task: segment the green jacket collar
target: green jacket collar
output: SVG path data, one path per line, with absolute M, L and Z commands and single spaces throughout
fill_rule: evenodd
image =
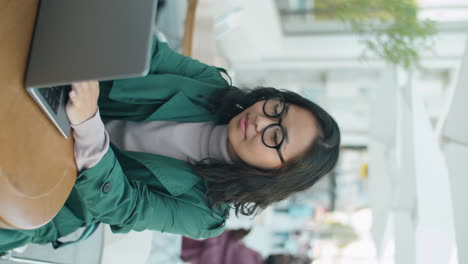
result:
M 193 187 L 201 178 L 193 173 L 191 169 L 186 162 L 176 159 L 160 155 L 140 152 L 126 151 L 121 150 L 112 145 L 114 151 L 119 155 L 123 155 L 138 162 L 147 168 L 161 183 L 168 191 L 171 195 L 176 196 L 183 194 Z

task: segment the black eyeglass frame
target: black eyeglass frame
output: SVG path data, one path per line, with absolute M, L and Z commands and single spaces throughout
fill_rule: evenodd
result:
M 277 152 L 280 159 L 282 163 L 285 163 L 283 156 L 280 150 L 281 147 L 284 141 L 285 135 L 285 130 L 283 126 L 281 124 L 282 120 L 282 116 L 284 112 L 287 107 L 287 105 L 283 97 L 278 95 L 279 96 L 273 96 L 269 98 L 266 98 L 266 100 L 263 105 L 263 111 L 266 116 L 270 118 L 277 118 L 279 119 L 277 123 L 271 124 L 269 125 L 263 130 L 262 135 L 262 141 L 263 143 L 266 147 L 276 149 Z M 280 142 L 275 146 L 271 146 L 266 143 L 264 137 L 265 139 L 265 134 L 267 130 L 272 128 L 275 127 L 279 127 L 282 133 L 282 137 Z M 279 99 L 280 103 L 284 104 L 283 105 L 282 111 L 275 115 L 271 115 L 267 113 L 266 108 L 267 102 L 274 99 Z

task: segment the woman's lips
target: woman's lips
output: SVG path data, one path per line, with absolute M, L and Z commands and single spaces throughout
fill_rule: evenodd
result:
M 248 121 L 247 116 L 244 116 L 239 122 L 240 129 L 242 132 L 244 136 L 244 140 L 246 137 L 246 133 L 248 125 Z

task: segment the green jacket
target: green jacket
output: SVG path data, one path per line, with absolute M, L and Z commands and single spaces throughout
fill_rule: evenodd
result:
M 217 236 L 223 232 L 226 217 L 224 212 L 228 207 L 227 203 L 220 209 L 211 210 L 205 200 L 206 182 L 192 172 L 184 161 L 159 155 L 137 152 L 123 151 L 112 145 L 99 163 L 89 169 L 80 172 L 73 189 L 65 205 L 54 219 L 46 225 L 35 230 L 17 231 L 16 235 L 26 241 L 40 243 L 47 243 L 75 231 L 79 227 L 91 225 L 97 222 L 109 224 L 113 232 L 125 233 L 131 230 L 141 231 L 147 229 L 180 234 L 196 238 L 203 238 Z M 167 120 L 189 122 L 197 122 L 218 121 L 217 117 L 211 114 L 209 110 L 216 94 L 228 85 L 220 73 L 220 69 L 202 63 L 174 52 L 167 45 L 155 39 L 153 46 L 150 73 L 145 77 L 104 82 L 100 83 L 99 109 L 103 119 L 119 119 L 137 121 Z M 13 237 L 11 231 L 0 230 L 0 240 Z M 27 240 L 24 236 L 32 237 Z
M 86 206 L 97 220 L 111 225 L 113 232 L 123 232 L 148 229 L 181 234 L 198 238 L 217 236 L 222 233 L 225 221 L 224 210 L 211 210 L 205 200 L 206 183 L 199 176 L 195 175 L 184 161 L 153 154 L 125 151 L 112 147 L 97 165 L 79 174 L 75 188 Z M 211 114 L 209 109 L 216 94 L 228 86 L 219 69 L 173 52 L 166 44 L 155 40 L 153 50 L 150 73 L 146 77 L 102 83 L 99 105 L 102 119 L 122 119 L 134 121 L 145 121 L 166 120 L 186 122 L 198 122 L 217 121 L 217 117 Z M 103 192 L 106 185 L 112 188 L 107 194 Z

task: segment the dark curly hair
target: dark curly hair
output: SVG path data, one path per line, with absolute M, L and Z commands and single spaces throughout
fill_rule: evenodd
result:
M 310 111 L 318 119 L 319 129 L 319 134 L 308 151 L 304 154 L 283 164 L 279 169 L 267 170 L 256 168 L 241 162 L 229 164 L 215 160 L 193 162 L 189 163 L 195 173 L 207 181 L 207 196 L 212 206 L 218 206 L 224 203 L 228 203 L 235 207 L 236 214 L 252 215 L 272 204 L 280 201 L 297 192 L 308 189 L 322 177 L 332 170 L 336 164 L 339 156 L 340 136 L 340 130 L 335 120 L 324 110 L 316 104 L 292 91 L 280 90 L 269 87 L 261 87 L 250 90 L 236 88 L 231 86 L 227 88 L 213 100 L 214 106 L 213 110 L 219 118 L 218 124 L 227 124 L 234 117 L 242 111 L 236 104 L 247 108 L 260 100 L 280 94 L 287 103 L 296 105 Z

